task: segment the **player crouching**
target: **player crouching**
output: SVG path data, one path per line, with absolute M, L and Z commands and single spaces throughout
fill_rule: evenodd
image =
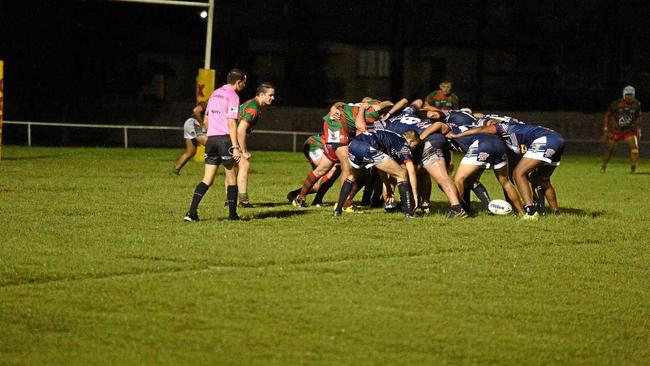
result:
M 416 172 L 412 152 L 420 143 L 419 134 L 413 130 L 407 130 L 401 135 L 391 131 L 383 130 L 365 132 L 355 137 L 349 144 L 349 159 L 352 169 L 342 186 L 337 205 L 332 216 L 340 216 L 345 202 L 359 173 L 359 169 L 374 167 L 393 176 L 397 179 L 397 189 L 399 190 L 403 209 L 406 218 L 420 217 L 415 213 L 416 205 L 415 198 L 418 197 Z M 400 165 L 405 163 L 405 169 Z

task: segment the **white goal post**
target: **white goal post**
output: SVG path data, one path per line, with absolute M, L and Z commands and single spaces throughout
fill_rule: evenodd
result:
M 198 2 L 174 0 L 112 0 L 118 2 L 127 2 L 160 5 L 186 6 L 207 8 L 208 15 L 207 18 L 206 45 L 205 49 L 204 68 L 210 70 L 212 41 L 212 35 L 214 4 L 214 0 L 208 0 L 208 2 Z

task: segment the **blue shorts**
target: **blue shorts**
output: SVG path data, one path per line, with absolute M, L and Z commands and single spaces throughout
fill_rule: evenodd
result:
M 556 133 L 550 133 L 550 134 L 537 138 L 528 146 L 526 151 L 522 157 L 543 161 L 547 164 L 556 166 L 560 164 L 561 157 L 564 151 L 565 141 L 563 137 Z
M 477 139 L 470 145 L 467 152 L 459 164 L 468 164 L 480 166 L 486 168 L 499 169 L 507 165 L 506 146 L 499 137 L 488 135 L 478 135 Z
M 349 152 L 349 160 L 352 166 L 357 169 L 362 167 L 369 168 L 391 158 L 383 152 L 372 147 L 371 145 L 364 141 L 359 139 L 353 139 L 348 146 Z
M 430 165 L 439 161 L 444 161 L 448 164 L 451 158 L 450 151 L 450 146 L 446 138 L 442 134 L 438 133 L 434 133 L 426 138 L 423 142 L 422 161 L 423 165 L 426 167 Z

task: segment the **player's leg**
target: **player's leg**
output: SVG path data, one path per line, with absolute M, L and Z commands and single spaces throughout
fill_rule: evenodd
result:
M 304 181 L 300 191 L 296 198 L 293 202 L 294 206 L 306 207 L 305 197 L 308 194 L 319 179 L 330 171 L 334 164 L 331 160 L 324 158 L 326 159 L 321 159 L 315 169 L 308 174 Z
M 317 149 L 313 151 L 310 151 L 310 148 L 306 143 L 303 147 L 303 153 L 311 166 L 311 170 L 314 170 L 316 168 L 317 164 L 323 156 L 323 149 Z M 291 204 L 296 198 L 300 192 L 302 187 L 301 187 L 289 192 L 286 197 Z
M 376 173 L 376 169 L 372 168 L 368 170 L 368 177 L 363 187 L 363 192 L 361 201 L 360 206 L 370 207 L 371 205 L 372 194 L 373 194 L 376 183 L 379 178 Z
M 184 166 L 196 153 L 197 149 L 195 140 L 191 139 L 185 139 L 185 145 L 186 149 L 184 153 L 180 157 L 177 162 L 172 172 L 172 173 L 176 175 L 180 175 L 180 171 Z
M 316 192 L 316 196 L 312 202 L 312 206 L 323 206 L 323 199 L 328 190 L 332 187 L 336 180 L 340 176 L 341 172 L 338 163 L 332 167 L 328 173 L 319 180 L 319 186 Z
M 248 181 L 248 176 L 250 165 L 249 160 L 245 157 L 241 156 L 240 160 L 237 165 L 236 172 L 235 170 L 236 178 L 236 183 L 238 187 L 238 191 L 239 205 L 242 207 L 253 207 L 250 203 L 247 191 Z
M 349 173 L 342 184 L 335 207 L 333 212 L 333 216 L 339 216 L 341 215 L 345 205 L 345 202 L 351 191 L 353 187 L 358 176 L 359 170 L 355 168 L 351 168 Z
M 468 217 L 467 213 L 462 208 L 456 186 L 455 185 L 447 172 L 447 167 L 443 159 L 426 165 L 425 168 L 430 175 L 441 188 L 446 195 L 451 206 L 450 217 Z
M 533 189 L 533 198 L 537 205 L 537 209 L 540 215 L 546 215 L 546 210 L 545 201 L 548 200 L 551 213 L 558 214 L 559 212 L 555 190 L 550 181 L 550 177 L 556 167 L 552 165 L 542 165 L 534 170 L 530 176 L 531 186 Z
M 440 134 L 433 134 L 424 141 L 423 156 L 423 165 L 429 174 L 440 187 L 446 195 L 450 203 L 451 207 L 449 218 L 460 217 L 468 217 L 467 213 L 461 208 L 459 196 L 456 187 L 448 173 L 448 162 L 445 158 L 449 156 L 449 149 L 448 144 L 444 137 Z
M 402 209 L 407 218 L 418 217 L 415 213 L 416 202 L 415 201 L 416 197 L 413 197 L 413 194 L 411 186 L 408 180 L 408 173 L 403 167 L 390 157 L 386 156 L 386 159 L 378 163 L 375 167 L 380 170 L 385 172 L 397 180 L 397 189 L 400 193 L 400 199 L 402 203 Z
M 478 165 L 463 163 L 462 160 L 456 171 L 454 178 L 454 183 L 458 192 L 459 197 L 463 196 L 465 192 L 465 187 L 467 182 L 473 182 L 470 178 L 480 171 L 485 168 Z M 469 206 L 469 201 L 464 203 Z
M 416 169 L 419 188 L 418 189 L 420 196 L 420 202 L 419 206 L 427 215 L 430 211 L 430 201 L 432 185 L 431 182 L 431 178 L 426 170 L 423 166 L 418 166 Z
M 369 164 L 368 167 L 388 157 L 384 153 L 375 151 L 369 144 L 364 141 L 358 140 L 351 140 L 350 146 L 346 145 L 339 146 L 335 151 L 340 163 L 341 171 L 341 179 L 343 180 L 333 215 L 338 216 L 342 214 L 345 202 L 351 191 L 355 182 L 358 178 L 360 169 Z
M 607 138 L 607 141 L 606 148 L 603 154 L 602 159 L 601 171 L 604 172 L 606 171 L 608 163 L 611 158 L 612 155 L 615 150 L 617 140 L 613 135 L 609 134 Z
M 487 210 L 488 205 L 491 200 L 490 196 L 486 188 L 477 178 L 472 184 L 471 189 L 481 202 L 485 210 Z
M 209 160 L 206 156 L 206 160 L 204 168 L 204 175 L 202 180 L 196 187 L 192 198 L 190 207 L 184 218 L 185 221 L 199 221 L 198 211 L 198 207 L 202 199 L 205 195 L 212 184 L 217 173 L 218 164 L 213 160 Z
M 238 193 L 237 176 L 235 165 L 227 166 L 224 163 L 225 173 L 225 179 L 227 186 L 227 199 L 229 210 L 229 220 L 239 220 L 239 217 L 236 212 L 237 204 Z
M 511 180 L 509 176 L 509 170 L 506 164 L 502 166 L 494 169 L 495 176 L 502 187 L 508 199 L 508 202 L 510 202 L 518 214 L 523 214 L 524 212 L 523 207 L 520 200 L 518 192 Z
M 630 170 L 633 174 L 636 170 L 637 165 L 639 156 L 639 147 L 638 140 L 636 134 L 631 136 L 625 136 L 625 140 L 630 150 Z
M 531 187 L 528 178 L 530 173 L 539 166 L 543 164 L 543 161 L 530 158 L 524 156 L 518 163 L 513 172 L 513 176 L 518 190 L 524 202 L 524 209 L 528 216 L 534 216 L 537 214 L 533 200 Z

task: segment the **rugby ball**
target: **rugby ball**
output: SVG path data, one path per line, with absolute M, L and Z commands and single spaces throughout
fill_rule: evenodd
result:
M 507 215 L 511 213 L 512 212 L 512 208 L 511 204 L 504 200 L 499 199 L 495 199 L 491 201 L 490 201 L 488 206 L 488 210 L 492 213 L 496 215 Z

